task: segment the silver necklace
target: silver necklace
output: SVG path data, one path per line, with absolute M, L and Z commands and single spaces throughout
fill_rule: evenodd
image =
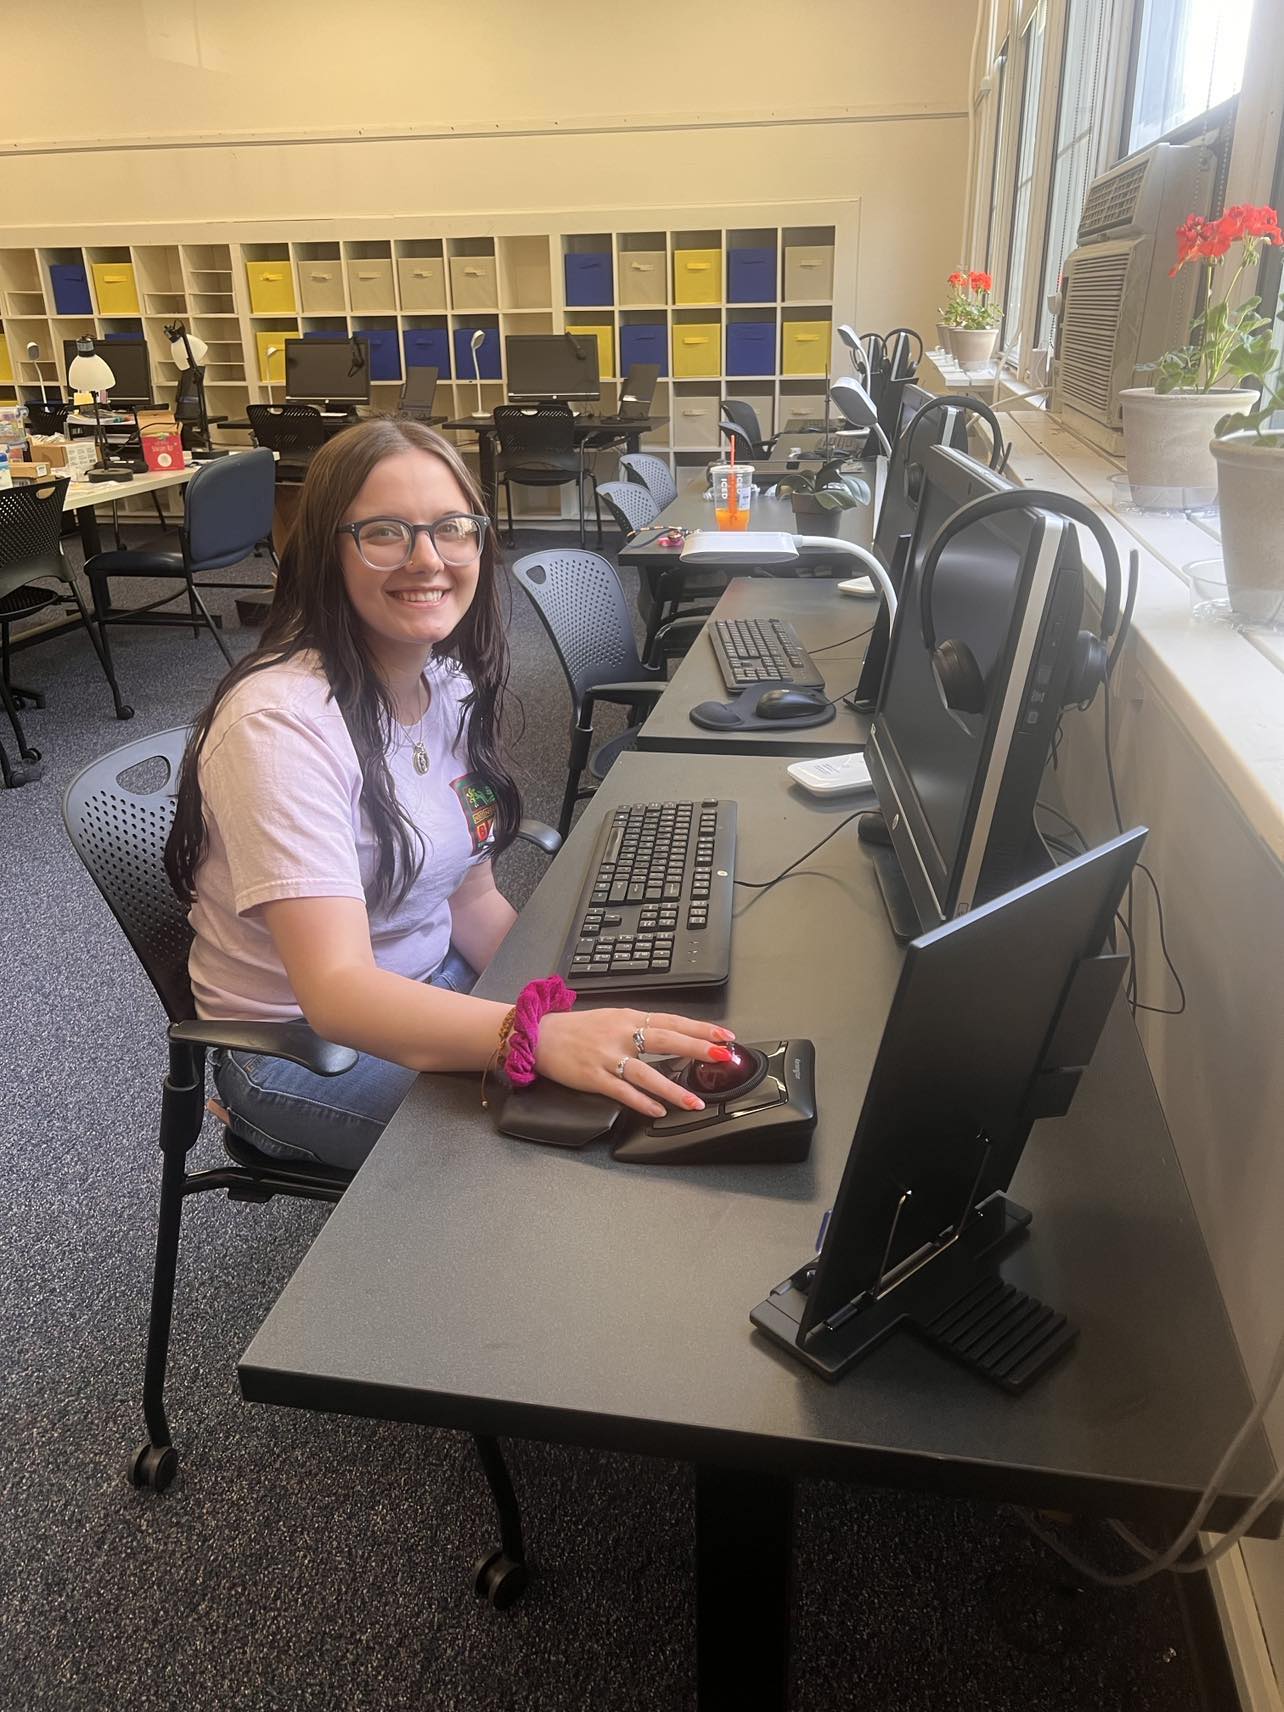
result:
M 430 693 L 420 679 L 420 683 L 425 695 L 425 702 L 423 710 L 414 728 L 417 735 L 411 738 L 412 763 L 417 774 L 426 775 L 431 767 L 429 754 L 422 740 L 421 728 L 430 706 Z M 410 738 L 410 732 L 403 726 L 403 734 Z

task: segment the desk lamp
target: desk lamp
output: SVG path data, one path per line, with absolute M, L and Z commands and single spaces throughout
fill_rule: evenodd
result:
M 44 380 L 39 368 L 40 348 L 38 343 L 34 341 L 29 341 L 26 346 L 26 356 L 28 361 L 37 368 L 37 382 L 40 388 L 42 403 L 47 403 L 47 395 Z
M 273 403 L 272 382 L 270 378 L 271 361 L 272 357 L 280 353 L 281 347 L 274 345 L 268 345 L 264 353 L 264 369 L 265 383 L 267 388 L 269 405 Z
M 204 387 L 204 368 L 209 348 L 200 337 L 189 333 L 181 322 L 164 326 L 163 332 L 170 343 L 170 355 L 180 372 L 191 370 L 197 400 L 199 424 L 204 450 L 200 452 L 193 452 L 193 458 L 204 461 L 223 455 L 223 450 L 215 450 L 211 444 L 211 434 Z
M 76 341 L 76 354 L 68 368 L 68 385 L 73 394 L 87 392 L 92 398 L 99 468 L 86 472 L 86 478 L 90 483 L 129 479 L 133 473 L 126 467 L 112 467 L 109 462 L 105 436 L 101 421 L 99 395 L 109 390 L 115 383 L 115 375 L 104 358 L 96 352 L 93 339 L 83 336 Z
M 473 333 L 470 340 L 470 346 L 474 368 L 477 397 L 477 409 L 472 413 L 475 418 L 482 418 L 488 414 L 482 406 L 482 397 L 479 367 L 478 351 L 484 340 L 484 329 L 478 328 Z
M 829 397 L 852 428 L 860 430 L 872 430 L 876 435 L 887 457 L 891 457 L 892 449 L 878 421 L 877 408 L 865 387 L 855 377 L 843 377 L 833 383 L 829 390 Z
M 850 324 L 841 324 L 837 329 L 837 334 L 842 343 L 846 346 L 851 356 L 853 369 L 859 374 L 863 373 L 865 389 L 872 391 L 872 377 L 869 357 L 862 343 L 859 335 Z
M 796 535 L 781 531 L 742 531 L 695 530 L 686 539 L 679 558 L 695 565 L 732 569 L 769 568 L 795 563 L 806 549 L 813 549 L 831 558 L 837 554 L 857 558 L 887 607 L 889 622 L 895 619 L 897 605 L 895 590 L 883 566 L 869 549 L 840 537 Z

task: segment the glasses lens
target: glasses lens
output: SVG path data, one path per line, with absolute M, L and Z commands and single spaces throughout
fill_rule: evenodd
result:
M 406 563 L 411 553 L 412 533 L 407 525 L 396 520 L 374 520 L 361 525 L 357 533 L 357 543 L 360 555 L 367 565 L 376 569 L 395 569 Z
M 481 546 L 481 529 L 474 516 L 458 515 L 439 520 L 434 529 L 434 545 L 442 561 L 449 564 L 467 564 L 479 554 Z

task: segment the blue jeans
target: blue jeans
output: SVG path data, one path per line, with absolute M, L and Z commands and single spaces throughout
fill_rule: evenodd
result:
M 351 1069 L 334 1077 L 321 1076 L 285 1059 L 227 1050 L 211 1053 L 215 1085 L 220 1099 L 231 1115 L 231 1131 L 261 1151 L 284 1160 L 312 1161 L 353 1171 L 363 1162 L 419 1073 L 363 1052 Z M 468 992 L 476 981 L 476 974 L 453 949 L 429 983 L 453 991 Z

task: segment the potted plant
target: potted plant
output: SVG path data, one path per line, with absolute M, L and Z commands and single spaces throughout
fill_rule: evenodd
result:
M 1191 214 L 1177 230 L 1178 258 L 1171 275 L 1192 264 L 1207 269 L 1204 307 L 1192 322 L 1190 345 L 1164 353 L 1156 364 L 1143 367 L 1157 376 L 1154 386 L 1126 388 L 1121 393 L 1126 468 L 1135 495 L 1144 502 L 1147 490 L 1164 490 L 1162 500 L 1188 505 L 1212 503 L 1219 479 L 1209 440 L 1221 418 L 1252 411 L 1255 395 L 1241 387 L 1248 378 L 1261 373 L 1252 364 L 1269 323 L 1258 313 L 1259 301 L 1255 296 L 1231 307 L 1241 276 L 1257 264 L 1263 242 L 1280 242 L 1279 224 L 1272 209 L 1235 206 L 1214 222 Z M 1237 263 L 1219 296 L 1215 284 L 1233 243 L 1242 245 Z
M 842 512 L 871 503 L 871 487 L 861 477 L 843 471 L 844 459 L 838 458 L 825 463 L 814 475 L 806 471 L 791 471 L 775 484 L 775 493 L 790 498 L 799 533 L 838 536 Z
M 989 301 L 994 282 L 990 274 L 980 271 L 968 272 L 956 271 L 947 277 L 951 295 L 942 315 L 942 323 L 947 331 L 950 350 L 956 362 L 966 370 L 985 366 L 992 359 L 1002 316 L 1001 307 Z

